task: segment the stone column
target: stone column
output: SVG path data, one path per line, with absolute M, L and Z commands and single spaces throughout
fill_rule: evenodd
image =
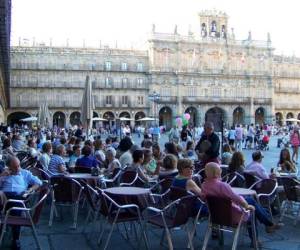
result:
M 250 114 L 249 112 L 250 123 L 256 124 L 255 123 L 255 115 L 254 106 L 254 102 L 253 97 L 250 97 Z

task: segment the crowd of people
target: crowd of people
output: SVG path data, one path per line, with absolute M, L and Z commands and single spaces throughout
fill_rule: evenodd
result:
M 1 155 L 6 164 L 2 166 L 0 177 L 0 189 L 7 197 L 20 198 L 29 188 L 35 189 L 42 183 L 28 171 L 20 167 L 19 153 L 26 151 L 27 156 L 38 161 L 39 166 L 51 176 L 72 173 L 78 168 L 92 169 L 97 168 L 109 178 L 117 168 L 123 171 L 136 171 L 144 187 L 150 187 L 152 182 L 166 178 L 173 178 L 173 185 L 193 192 L 204 200 L 206 195 L 214 195 L 229 198 L 233 201 L 233 212 L 237 219 L 243 211 L 238 206 L 254 211 L 258 220 L 266 226 L 266 232 L 272 232 L 281 226 L 273 223 L 268 213 L 252 198 L 243 198 L 233 193 L 230 185 L 222 180 L 221 164 L 228 166 L 227 173 L 249 173 L 260 179 L 276 178 L 276 173 L 297 173 L 298 147 L 300 143 L 300 138 L 297 126 L 291 130 L 290 141 L 293 148 L 292 157 L 288 148 L 284 147 L 279 154 L 277 168 L 268 173 L 263 165 L 263 155 L 261 149 L 255 147 L 268 136 L 268 141 L 273 133 L 272 128 L 268 126 L 260 128 L 250 124 L 246 130 L 240 124 L 227 131 L 222 141 L 215 131 L 212 123 L 206 122 L 203 127 L 198 127 L 191 130 L 185 126 L 180 130 L 174 126 L 169 133 L 169 140 L 162 149 L 157 138 L 150 133 L 144 133 L 144 138 L 140 145 L 135 144 L 129 134 L 125 132 L 120 142 L 117 136 L 108 136 L 104 141 L 99 137 L 85 137 L 80 129 L 73 131 L 64 130 L 57 133 L 52 130 L 39 129 L 23 135 L 16 130 L 1 135 L 2 150 Z M 204 168 L 206 178 L 200 186 L 193 180 L 192 175 Z M 246 164 L 242 150 L 244 148 L 254 149 L 252 156 L 252 162 Z M 14 236 L 14 244 L 17 245 L 20 230 L 16 229 Z M 16 187 L 15 183 L 19 183 L 22 178 L 22 184 Z M 244 182 L 237 185 L 243 187 Z

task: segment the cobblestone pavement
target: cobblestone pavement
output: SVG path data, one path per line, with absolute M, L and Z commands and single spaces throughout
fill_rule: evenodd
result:
M 62 212 L 63 218 L 54 220 L 53 226 L 49 229 L 48 225 L 49 213 L 49 201 L 48 201 L 43 212 L 38 229 L 39 238 L 41 242 L 43 249 L 48 250 L 86 250 L 101 249 L 104 247 L 96 244 L 100 229 L 98 221 L 95 225 L 86 225 L 85 220 L 87 213 L 86 208 L 80 208 L 79 215 L 78 230 L 70 229 L 71 223 L 71 213 L 69 208 L 63 208 Z M 284 227 L 273 234 L 266 234 L 262 225 L 259 225 L 259 239 L 264 249 L 268 249 L 281 250 L 281 249 L 296 250 L 300 250 L 300 221 L 294 227 L 292 219 L 284 218 Z M 112 236 L 111 243 L 107 249 L 120 249 L 124 250 L 137 248 L 137 239 L 125 240 L 116 229 Z M 271 143 L 270 150 L 265 152 L 264 164 L 269 169 L 277 164 L 279 151 L 276 147 L 276 138 L 272 138 Z M 30 229 L 22 229 L 21 241 L 22 248 L 27 250 L 36 249 L 34 241 Z M 175 230 L 173 234 L 174 247 L 177 249 L 183 249 L 187 248 L 187 241 L 186 232 L 179 230 Z M 167 249 L 167 244 L 163 247 L 159 245 L 161 233 L 161 230 L 154 230 L 150 228 L 150 232 L 148 236 L 150 243 L 150 249 Z M 231 249 L 231 244 L 233 239 L 232 234 L 226 233 L 224 235 L 225 241 L 224 246 L 219 246 L 218 241 L 210 240 L 208 249 Z M 201 249 L 207 222 L 201 222 L 198 226 L 197 233 L 194 240 L 195 249 Z M 244 229 L 239 244 L 238 249 L 250 249 L 250 241 Z M 0 249 L 9 249 L 10 240 L 9 237 L 5 237 L 5 246 Z M 245 150 L 247 162 L 251 159 L 251 150 Z M 166 139 L 164 136 L 161 140 L 161 144 L 165 143 Z M 142 243 L 140 249 L 146 249 Z M 134 137 L 135 142 L 141 141 Z M 122 226 L 119 231 L 123 231 Z

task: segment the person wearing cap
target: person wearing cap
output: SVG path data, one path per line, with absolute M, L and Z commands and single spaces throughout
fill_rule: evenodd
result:
M 261 151 L 254 151 L 252 155 L 252 162 L 246 166 L 245 171 L 245 172 L 253 175 L 260 178 L 261 179 L 269 179 L 270 177 L 267 172 L 265 168 L 262 164 L 262 160 L 264 156 L 262 155 Z
M 220 141 L 218 136 L 214 131 L 214 126 L 212 122 L 206 122 L 204 125 L 204 131 L 200 139 L 195 148 L 195 150 L 197 154 L 199 159 L 202 161 L 203 165 L 204 165 L 209 162 L 214 162 L 219 163 L 219 161 Z

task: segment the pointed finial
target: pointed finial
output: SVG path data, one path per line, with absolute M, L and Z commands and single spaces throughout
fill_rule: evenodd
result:
M 174 30 L 174 34 L 177 35 L 178 33 L 177 29 L 177 25 L 176 23 Z
M 270 43 L 271 43 L 271 36 L 269 31 L 267 34 L 267 42 Z
M 155 24 L 152 24 L 152 33 L 156 33 L 155 32 L 156 27 Z
M 251 29 L 248 33 L 248 41 L 251 41 L 252 40 L 252 36 Z

